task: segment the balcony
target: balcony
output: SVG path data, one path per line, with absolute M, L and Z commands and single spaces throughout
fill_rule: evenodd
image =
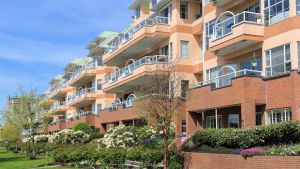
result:
M 49 132 L 60 131 L 66 129 L 66 120 L 64 119 L 57 119 L 56 121 L 50 122 L 49 128 Z
M 56 85 L 51 89 L 50 93 L 49 98 L 53 100 L 58 100 L 67 93 L 67 83 L 61 83 Z
M 154 56 L 148 56 L 144 57 L 139 60 L 135 61 L 131 59 L 127 61 L 127 62 L 124 68 L 122 69 L 116 68 L 119 70 L 115 72 L 114 72 L 110 75 L 106 77 L 105 77 L 103 85 L 103 90 L 108 93 L 118 93 L 135 87 L 141 85 L 145 83 L 156 73 L 163 73 L 163 64 L 169 63 L 169 56 L 163 55 L 158 55 Z M 132 62 L 131 65 L 127 63 Z
M 103 57 L 103 62 L 109 66 L 115 66 L 119 65 L 134 56 L 142 52 L 160 42 L 170 36 L 170 27 L 168 18 L 164 17 L 157 16 L 156 18 L 152 19 L 147 18 L 138 24 L 117 40 L 111 45 L 107 48 L 105 50 Z
M 58 102 L 56 103 L 52 106 L 50 107 L 50 111 L 55 111 L 55 115 L 57 115 L 63 113 L 67 111 L 67 107 L 66 102 Z
M 80 122 L 85 122 L 89 125 L 91 126 L 95 126 L 95 112 L 93 111 L 82 111 L 77 115 L 72 116 L 68 119 L 67 124 L 67 128 L 73 128 L 74 125 Z
M 97 94 L 95 91 L 95 87 L 91 87 L 93 88 L 88 88 L 80 89 L 80 91 L 76 92 L 76 93 L 69 97 L 69 106 L 72 107 L 76 107 L 87 103 L 91 101 L 96 100 Z
M 218 77 L 205 81 L 200 82 L 190 85 L 189 90 L 192 95 L 191 97 L 197 97 L 194 99 L 187 100 L 187 104 L 190 105 L 187 111 L 199 110 L 203 110 L 202 112 L 206 110 L 212 109 L 218 107 L 223 107 L 235 105 L 239 105 L 245 102 L 249 103 L 262 104 L 266 104 L 266 100 L 265 91 L 266 93 L 265 83 L 262 78 L 262 71 L 246 70 L 239 71 Z
M 69 86 L 76 87 L 81 84 L 93 77 L 95 77 L 97 73 L 97 70 L 95 65 L 96 64 L 91 61 L 90 62 L 78 68 L 70 77 L 70 79 Z
M 217 55 L 224 55 L 241 49 L 255 44 L 263 41 L 264 37 L 264 28 L 263 23 L 259 22 L 259 20 L 255 19 L 255 15 L 260 15 L 260 13 L 254 13 L 245 11 L 238 14 L 219 23 L 216 23 L 213 27 L 213 33 L 210 40 L 210 50 Z M 224 12 L 220 17 L 224 14 L 232 12 Z

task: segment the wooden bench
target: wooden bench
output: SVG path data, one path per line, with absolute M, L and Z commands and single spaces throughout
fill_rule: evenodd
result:
M 130 166 L 130 169 L 132 169 L 132 167 L 139 167 L 140 168 L 145 165 L 144 164 L 143 162 L 139 162 L 126 160 L 124 165 L 124 169 L 125 169 L 125 166 Z

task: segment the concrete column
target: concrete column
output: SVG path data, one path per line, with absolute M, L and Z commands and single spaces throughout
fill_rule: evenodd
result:
M 201 114 L 194 112 L 187 112 L 186 115 L 186 125 L 187 129 L 186 134 L 187 137 L 192 136 L 196 131 L 201 129 L 200 124 Z
M 106 132 L 106 124 L 105 123 L 101 123 L 100 126 L 100 133 L 105 134 Z
M 119 123 L 119 125 L 124 125 L 124 121 L 122 120 L 120 120 Z
M 254 127 L 256 126 L 256 112 L 255 103 L 242 103 L 241 106 L 241 122 L 242 120 L 241 128 Z

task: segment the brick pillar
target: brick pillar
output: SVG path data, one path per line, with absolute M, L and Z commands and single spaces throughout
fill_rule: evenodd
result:
M 194 112 L 187 112 L 186 115 L 186 125 L 187 129 L 186 136 L 188 137 L 193 135 L 196 131 L 200 129 L 200 124 L 201 114 Z
M 256 112 L 255 103 L 242 103 L 241 106 L 241 122 L 242 120 L 241 128 L 254 127 L 256 126 Z
M 293 82 L 294 100 L 291 101 L 292 117 L 292 121 L 299 120 L 300 120 L 299 114 L 300 98 L 299 96 L 300 92 L 299 87 L 300 89 L 300 77 L 298 73 L 298 71 L 299 70 L 295 69 L 291 71 L 291 77 Z
M 119 123 L 119 125 L 124 125 L 124 121 L 122 120 L 120 120 Z
M 105 134 L 106 132 L 106 124 L 104 123 L 102 124 L 101 122 L 100 127 L 100 133 Z

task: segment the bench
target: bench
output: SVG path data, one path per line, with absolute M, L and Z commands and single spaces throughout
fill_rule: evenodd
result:
M 130 166 L 130 169 L 132 169 L 132 167 L 139 167 L 140 168 L 145 165 L 144 164 L 143 162 L 139 162 L 126 160 L 124 165 L 124 169 L 125 169 L 125 166 Z

